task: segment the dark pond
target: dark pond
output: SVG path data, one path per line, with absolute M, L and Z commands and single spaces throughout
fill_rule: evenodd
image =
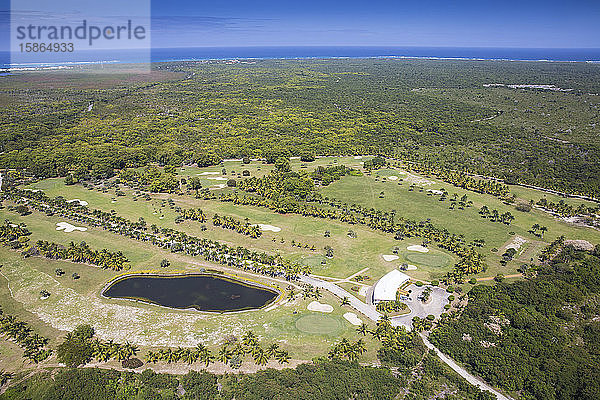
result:
M 103 291 L 103 295 L 110 298 L 119 298 L 134 299 L 152 303 L 167 307 L 182 309 L 195 308 L 201 311 L 215 311 L 220 312 L 241 310 L 261 307 L 278 297 L 276 291 L 213 275 L 182 275 L 180 276 L 134 276 L 118 280 Z

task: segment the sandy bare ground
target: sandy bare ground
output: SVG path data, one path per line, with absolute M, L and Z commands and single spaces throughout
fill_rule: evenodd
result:
M 343 316 L 345 319 L 353 325 L 356 326 L 360 326 L 363 322 L 356 314 L 351 312 L 348 312 L 343 315 Z
M 279 227 L 267 224 L 257 224 L 257 226 L 263 231 L 281 232 L 281 228 Z
M 429 252 L 429 249 L 426 247 L 419 245 L 412 245 L 407 247 L 407 250 L 411 251 L 415 251 L 425 253 Z
M 56 230 L 64 230 L 64 232 L 69 233 L 70 233 L 77 230 L 78 231 L 87 231 L 87 227 L 79 227 L 66 222 L 60 222 L 55 225 L 57 226 Z
M 312 302 L 308 304 L 307 308 L 309 311 L 313 311 L 325 313 L 330 313 L 334 310 L 332 306 L 328 304 L 324 304 L 317 301 L 312 301 Z

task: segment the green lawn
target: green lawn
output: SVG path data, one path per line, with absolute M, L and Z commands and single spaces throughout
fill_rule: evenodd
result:
M 254 330 L 266 343 L 277 342 L 295 358 L 308 359 L 323 354 L 340 337 L 357 338 L 355 328 L 342 317 L 350 308 L 341 308 L 339 299 L 326 292 L 319 301 L 334 306 L 332 314 L 312 313 L 305 308 L 312 299 L 299 299 L 268 311 L 256 310 L 222 315 L 164 309 L 157 306 L 129 301 L 103 298 L 100 294 L 102 287 L 118 273 L 80 264 L 36 258 L 24 259 L 15 252 L 1 248 L 3 282 L 0 286 L 4 310 L 30 323 L 39 332 L 51 338 L 54 345 L 63 333 L 81 323 L 92 324 L 101 338 L 136 342 L 144 349 L 170 345 L 190 346 L 201 340 L 214 348 L 229 334 L 241 335 L 247 330 Z M 125 196 L 116 197 L 114 190 L 104 193 L 77 185 L 66 186 L 62 179 L 47 179 L 29 187 L 44 190 L 48 195 L 88 201 L 89 207 L 117 213 L 131 220 L 142 218 L 148 223 L 183 231 L 191 235 L 218 240 L 233 246 L 242 246 L 272 254 L 279 253 L 286 258 L 310 266 L 314 274 L 342 279 L 364 270 L 361 275 L 371 277 L 363 283 L 372 284 L 381 276 L 404 263 L 417 266 L 406 272 L 415 279 L 428 280 L 438 279 L 453 267 L 456 257 L 431 245 L 428 253 L 409 251 L 408 246 L 421 243 L 422 239 L 416 238 L 399 242 L 390 235 L 364 227 L 297 215 L 281 215 L 265 209 L 196 199 L 187 195 L 152 194 L 150 202 L 136 197 L 134 190 L 124 189 Z M 538 210 L 522 213 L 490 196 L 466 191 L 432 179 L 428 179 L 394 169 L 384 169 L 361 177 L 348 176 L 320 190 L 323 195 L 381 210 L 396 210 L 398 215 L 417 220 L 430 219 L 436 225 L 465 236 L 466 240 L 485 238 L 485 246 L 481 250 L 486 256 L 490 268 L 479 276 L 514 273 L 519 264 L 534 259 L 546 243 L 559 235 L 600 243 L 600 232 L 568 225 Z M 0 209 L 0 218 L 27 225 L 33 241 L 41 239 L 67 244 L 71 241 L 86 241 L 91 247 L 123 252 L 132 262 L 132 271 L 157 269 L 162 259 L 169 259 L 172 265 L 163 271 L 198 271 L 202 268 L 222 268 L 199 259 L 173 253 L 93 227 L 84 232 L 67 233 L 56 230 L 56 223 L 64 220 L 35 212 L 27 216 L 20 216 L 5 209 Z M 211 224 L 214 213 L 280 227 L 280 232 L 265 232 L 256 240 Z M 183 208 L 200 207 L 207 215 L 206 230 L 196 221 L 175 224 L 176 212 L 167 203 L 168 198 Z M 464 210 L 449 210 L 449 200 L 440 203 L 438 195 L 428 194 L 427 189 L 439 190 L 445 188 L 450 194 L 467 195 L 474 205 Z M 511 226 L 491 222 L 477 214 L 482 204 L 502 212 L 510 211 L 516 218 Z M 499 264 L 502 250 L 517 234 L 528 240 L 514 260 L 504 267 Z M 265 173 L 272 167 L 255 161 L 245 166 L 239 161 L 225 161 L 224 166 L 228 174 L 248 169 L 253 176 Z M 184 167 L 179 173 L 186 176 L 201 176 L 207 185 L 219 182 L 205 177 L 224 176 L 219 166 L 206 168 Z M 18 353 L 10 344 L 0 341 L 0 352 L 7 359 L 0 366 L 13 370 L 20 368 Z M 361 159 L 329 157 L 308 164 L 310 169 L 320 165 L 344 164 L 358 166 Z M 543 240 L 526 232 L 534 222 L 549 227 Z M 368 351 L 365 361 L 374 360 L 377 344 L 367 338 Z M 540 192 L 513 188 L 520 198 L 536 197 Z M 324 258 L 324 246 L 334 248 L 334 258 Z M 39 295 L 41 288 L 51 292 L 51 297 L 43 301 Z M 399 256 L 395 261 L 384 261 L 384 254 Z M 67 272 L 62 278 L 54 275 L 57 267 Z M 304 163 L 292 159 L 292 166 L 298 170 Z M 350 291 L 354 283 L 341 283 L 342 287 Z M 414 191 L 409 191 L 409 181 L 418 183 Z M 347 237 L 349 228 L 356 232 L 357 238 Z M 77 280 L 70 278 L 75 271 L 82 277 Z M 284 284 L 258 278 L 284 288 Z M 420 189 L 427 179 L 434 182 Z M 219 175 L 197 175 L 216 171 Z M 331 237 L 324 237 L 325 231 L 330 231 Z M 290 244 L 302 242 L 302 248 Z

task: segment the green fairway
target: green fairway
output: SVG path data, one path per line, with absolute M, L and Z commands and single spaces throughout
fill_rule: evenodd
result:
M 412 263 L 419 265 L 438 268 L 442 267 L 446 267 L 453 261 L 450 257 L 440 254 L 417 253 L 413 252 L 405 252 L 401 254 L 406 260 Z
M 320 314 L 310 314 L 301 317 L 296 320 L 296 327 L 299 331 L 310 334 L 331 335 L 337 335 L 341 330 L 344 323 L 338 318 Z

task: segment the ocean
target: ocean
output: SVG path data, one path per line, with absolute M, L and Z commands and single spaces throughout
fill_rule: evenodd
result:
M 288 47 L 207 47 L 185 48 L 152 48 L 151 53 L 151 62 L 157 62 L 226 59 L 298 59 L 343 58 L 412 58 L 435 59 L 492 60 L 536 61 L 559 62 L 600 62 L 600 48 L 569 49 L 559 48 L 480 48 L 458 47 L 371 47 L 299 46 Z M 0 69 L 12 68 L 60 67 L 75 64 L 100 63 L 135 63 L 147 61 L 147 52 L 132 50 L 120 50 L 112 51 L 101 50 L 97 51 L 80 51 L 72 53 L 62 53 L 46 54 L 43 63 L 39 62 L 11 64 L 9 52 L 0 52 Z

